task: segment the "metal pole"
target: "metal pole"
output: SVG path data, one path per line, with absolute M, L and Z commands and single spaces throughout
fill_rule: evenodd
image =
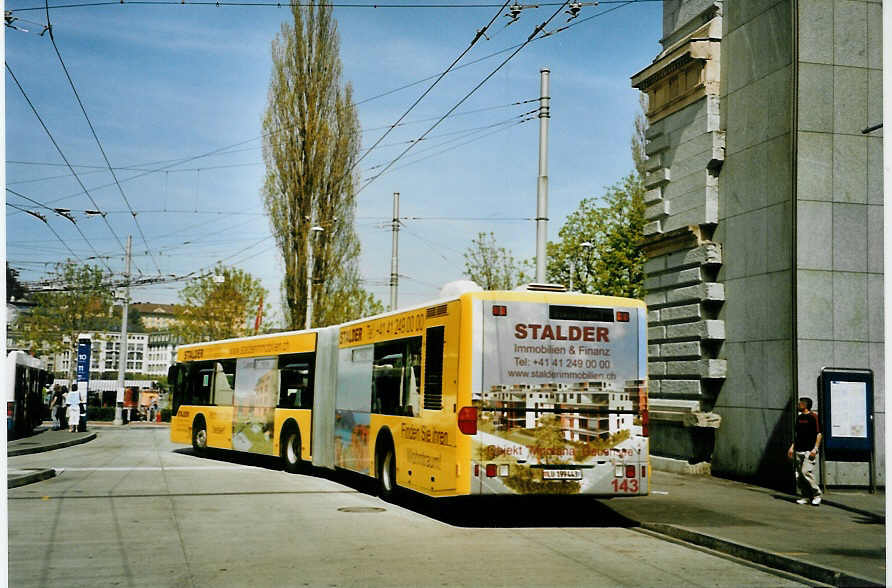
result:
M 392 242 L 392 254 L 390 284 L 390 311 L 397 309 L 398 281 L 398 243 L 399 221 L 399 193 L 395 192 L 393 196 Z
M 550 117 L 549 69 L 540 69 L 540 107 L 538 116 L 540 121 L 539 146 L 539 171 L 537 191 L 536 240 L 536 282 L 541 283 L 546 282 L 546 260 L 547 222 L 548 222 L 547 211 L 548 184 L 547 167 L 548 133 L 548 121 Z
M 313 280 L 313 247 L 314 241 L 313 236 L 317 233 L 324 231 L 323 227 L 317 226 L 311 226 L 308 231 L 307 240 L 307 249 L 308 247 L 307 260 L 308 264 L 307 271 L 307 298 L 306 309 L 305 328 L 310 330 L 312 322 L 313 302 L 312 298 Z
M 306 306 L 305 329 L 309 329 L 311 326 L 313 306 L 312 296 L 313 251 L 313 245 L 312 238 L 314 229 L 310 228 L 307 233 L 307 295 Z
M 131 269 L 131 256 L 132 236 L 128 236 L 125 261 L 126 269 L 124 276 L 125 278 L 125 294 L 122 303 L 122 319 L 120 341 L 120 347 L 117 390 L 114 425 L 122 425 L 122 413 L 125 394 L 125 378 L 127 358 L 128 309 L 129 297 L 129 285 Z

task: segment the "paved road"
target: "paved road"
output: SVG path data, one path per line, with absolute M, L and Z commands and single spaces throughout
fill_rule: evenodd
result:
M 9 490 L 9 584 L 13 586 L 167 586 L 396 585 L 539 586 L 543 585 L 654 586 L 798 585 L 792 581 L 738 562 L 640 533 L 606 506 L 594 500 L 499 500 L 433 502 L 415 499 L 397 507 L 362 491 L 366 486 L 357 480 L 319 472 L 310 476 L 285 474 L 272 460 L 249 460 L 227 456 L 200 457 L 167 441 L 167 430 L 101 430 L 96 441 L 45 453 L 10 458 L 10 467 L 51 467 L 65 469 L 52 479 Z

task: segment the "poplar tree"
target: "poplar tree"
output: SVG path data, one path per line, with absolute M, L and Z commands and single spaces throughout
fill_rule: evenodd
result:
M 342 84 L 338 32 L 331 5 L 312 0 L 308 3 L 291 5 L 293 24 L 285 22 L 272 44 L 272 71 L 267 107 L 263 121 L 264 142 L 263 149 L 266 172 L 263 195 L 265 209 L 284 262 L 283 295 L 283 314 L 288 328 L 303 328 L 306 313 L 308 258 L 312 247 L 313 309 L 312 326 L 323 326 L 382 311 L 380 303 L 361 288 L 358 261 L 360 246 L 354 227 L 356 179 L 353 169 L 357 160 L 360 141 L 358 121 L 350 83 Z

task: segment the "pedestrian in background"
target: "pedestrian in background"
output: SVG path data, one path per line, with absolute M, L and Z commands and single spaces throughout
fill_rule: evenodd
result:
M 59 409 L 60 429 L 68 429 L 68 420 L 67 416 L 68 408 L 67 401 L 69 389 L 63 384 L 60 388 L 60 394 L 61 396 L 59 404 Z
M 52 430 L 59 430 L 61 427 L 65 402 L 65 398 L 60 386 L 57 384 L 53 386 L 50 404 L 50 411 L 53 423 Z
M 814 473 L 819 448 L 822 435 L 817 414 L 811 411 L 812 401 L 809 397 L 800 397 L 798 404 L 799 411 L 797 418 L 794 440 L 788 451 L 788 456 L 792 460 L 795 456 L 797 485 L 803 497 L 797 500 L 797 504 L 806 504 L 810 501 L 812 505 L 818 506 L 821 502 L 821 490 L 815 478 Z
M 77 384 L 72 384 L 72 388 L 67 394 L 66 400 L 68 408 L 67 410 L 67 414 L 70 432 L 77 432 L 77 430 L 80 418 L 80 395 L 77 389 Z

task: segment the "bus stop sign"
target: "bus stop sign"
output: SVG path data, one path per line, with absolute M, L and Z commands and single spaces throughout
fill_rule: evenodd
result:
M 870 461 L 874 450 L 873 381 L 873 371 L 866 369 L 823 368 L 819 380 L 819 407 L 824 437 L 825 459 L 833 461 Z

